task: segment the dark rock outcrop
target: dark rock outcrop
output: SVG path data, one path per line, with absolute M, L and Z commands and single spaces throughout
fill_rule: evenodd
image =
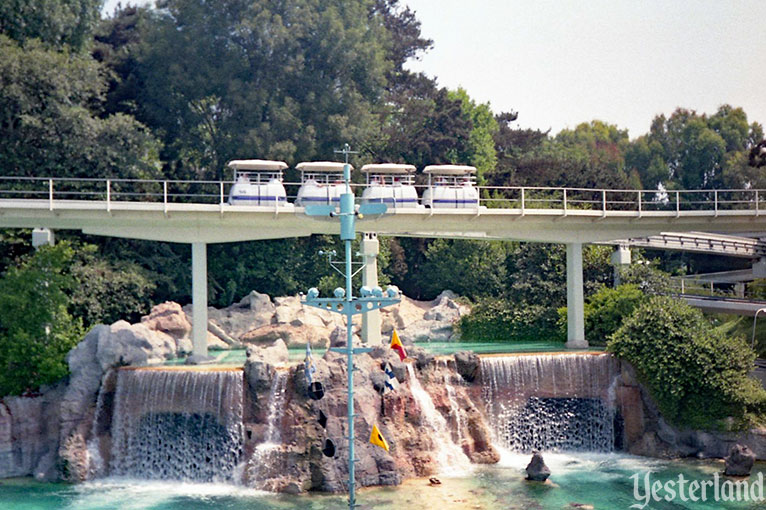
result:
M 457 371 L 465 381 L 470 383 L 474 381 L 479 374 L 480 360 L 478 355 L 470 351 L 459 351 L 454 354 L 454 357 Z
M 737 444 L 731 447 L 729 454 L 725 459 L 725 475 L 730 476 L 749 476 L 756 459 L 756 455 L 746 446 L 739 444 Z
M 527 480 L 532 481 L 543 482 L 547 480 L 551 474 L 550 470 L 545 463 L 542 455 L 538 452 L 534 452 L 531 460 L 526 468 Z

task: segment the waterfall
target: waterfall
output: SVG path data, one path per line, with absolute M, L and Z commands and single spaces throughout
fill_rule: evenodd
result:
M 100 448 L 100 442 L 99 425 L 104 418 L 105 410 L 105 393 L 104 389 L 107 379 L 111 374 L 110 370 L 102 377 L 101 388 L 97 397 L 96 409 L 91 430 L 91 438 L 87 441 L 88 471 L 88 478 L 94 478 L 106 475 L 106 467 Z
M 240 370 L 139 370 L 119 370 L 116 389 L 112 430 L 111 474 L 143 479 L 165 479 L 208 482 L 234 481 L 234 473 L 242 453 L 243 438 L 242 427 L 243 376 Z
M 523 452 L 534 450 L 573 451 L 610 451 L 614 449 L 615 436 L 613 384 L 619 374 L 619 363 L 609 354 L 580 354 L 572 355 L 536 354 L 538 355 L 490 356 L 481 358 L 481 375 L 483 395 L 492 428 L 497 440 L 504 447 Z
M 461 473 L 470 469 L 470 461 L 459 446 L 453 441 L 448 424 L 444 417 L 436 408 L 431 397 L 421 385 L 415 374 L 414 368 L 411 363 L 407 363 L 408 378 L 411 392 L 420 409 L 422 424 L 428 428 L 436 449 L 438 466 L 444 474 Z
M 255 449 L 248 465 L 248 472 L 251 483 L 261 481 L 266 473 L 273 468 L 273 462 L 281 444 L 280 422 L 284 413 L 285 404 L 287 376 L 286 372 L 276 371 L 269 393 L 267 421 L 267 426 L 263 441 Z

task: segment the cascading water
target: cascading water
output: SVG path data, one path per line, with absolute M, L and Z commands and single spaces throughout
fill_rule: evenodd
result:
M 453 440 L 446 420 L 436 408 L 430 395 L 425 391 L 417 378 L 412 364 L 407 363 L 408 379 L 411 392 L 419 406 L 424 424 L 430 429 L 437 454 L 437 462 L 443 474 L 457 474 L 467 472 L 470 468 L 470 461 L 463 451 Z
M 450 381 L 450 375 L 445 374 L 444 378 L 444 382 L 450 406 L 450 415 L 456 424 L 457 442 L 458 445 L 462 445 L 464 436 L 463 431 L 464 427 L 463 418 L 461 414 L 457 399 L 456 391 Z
M 284 413 L 286 392 L 287 374 L 277 370 L 271 385 L 268 403 L 267 426 L 264 437 L 264 441 L 257 446 L 250 460 L 248 468 L 251 480 L 256 482 L 262 479 L 265 468 L 269 468 L 270 461 L 272 460 L 275 453 L 281 445 L 281 436 L 279 426 Z
M 283 372 L 277 371 L 274 378 L 270 391 L 267 421 L 267 428 L 263 445 L 277 445 L 281 443 L 281 436 L 279 426 L 284 410 L 285 393 L 287 378 L 287 374 Z
M 120 370 L 117 381 L 112 428 L 111 474 L 142 479 L 166 479 L 203 482 L 231 482 L 242 453 L 243 439 L 242 428 L 243 376 L 240 370 Z
M 619 373 L 619 363 L 609 354 L 564 355 L 540 354 L 480 358 L 483 394 L 494 433 L 501 446 L 523 452 L 534 450 L 551 451 L 613 451 L 615 440 L 613 385 Z

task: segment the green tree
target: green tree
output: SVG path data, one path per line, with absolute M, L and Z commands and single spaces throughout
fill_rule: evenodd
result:
M 591 345 L 604 345 L 611 336 L 621 326 L 623 319 L 631 315 L 634 310 L 646 299 L 646 295 L 634 284 L 625 284 L 614 288 L 604 287 L 590 297 L 584 308 L 584 316 L 586 336 Z
M 472 126 L 471 120 L 464 114 L 459 100 L 450 98 L 446 88 L 436 89 L 435 81 L 422 75 L 410 75 L 406 80 L 393 84 L 386 94 L 386 106 L 381 109 L 381 130 L 378 138 L 371 141 L 364 148 L 377 161 L 407 162 L 421 168 L 429 164 L 443 164 L 459 162 L 461 155 L 467 154 Z
M 100 256 L 95 245 L 78 246 L 78 253 L 71 266 L 71 274 L 77 283 L 70 291 L 69 309 L 73 316 L 81 320 L 88 327 L 98 324 L 110 324 L 120 319 L 135 322 L 149 312 L 152 304 L 151 297 L 156 286 L 145 271 L 134 263 L 123 261 L 112 263 Z
M 547 133 L 529 130 L 511 129 L 508 123 L 516 118 L 515 113 L 497 117 L 501 127 L 494 137 L 498 155 L 498 169 L 489 176 L 486 183 L 497 186 L 509 185 L 625 189 L 630 181 L 624 167 L 624 154 L 627 149 L 627 132 L 599 121 L 581 124 L 574 130 L 564 130 L 553 139 Z
M 480 241 L 435 239 L 426 250 L 419 285 L 425 297 L 432 299 L 445 289 L 449 289 L 462 296 L 473 298 L 484 296 L 500 295 L 505 287 L 507 275 L 505 264 L 507 243 L 496 241 Z
M 87 55 L 48 50 L 34 39 L 22 46 L 0 34 L 0 165 L 6 175 L 28 176 L 145 178 L 158 176 L 157 156 L 158 145 L 146 129 L 129 116 L 119 114 L 102 118 L 97 115 L 97 106 L 103 98 L 105 84 L 103 68 Z
M 652 189 L 660 185 L 670 189 L 733 188 L 751 187 L 763 181 L 762 176 L 748 165 L 748 154 L 763 136 L 763 127 L 757 123 L 749 124 L 744 110 L 723 104 L 714 115 L 709 116 L 681 108 L 676 109 L 670 117 L 658 116 L 653 120 L 649 133 L 635 140 L 626 151 L 626 164 L 629 170 L 636 170 L 644 187 Z
M 20 265 L 9 268 L 0 280 L 0 395 L 15 395 L 35 391 L 39 386 L 56 382 L 67 374 L 65 356 L 83 336 L 84 332 L 80 320 L 72 317 L 67 310 L 68 300 L 67 292 L 75 285 L 76 280 L 67 270 L 74 256 L 74 251 L 69 243 L 62 242 L 52 247 L 43 247 L 23 260 Z
M 712 327 L 699 311 L 674 298 L 663 296 L 654 296 L 638 307 L 623 323 L 607 345 L 609 351 L 631 363 L 657 403 L 664 417 L 671 423 L 699 428 L 717 427 L 725 417 L 735 417 L 740 425 L 745 425 L 749 414 L 766 412 L 766 392 L 757 381 L 749 377 L 755 355 L 742 338 L 729 336 Z
M 235 157 L 263 157 L 292 161 L 319 157 L 326 158 L 343 142 L 361 145 L 377 131 L 374 109 L 382 97 L 389 69 L 391 43 L 383 18 L 372 0 L 316 2 L 301 0 L 294 2 L 226 0 L 211 3 L 194 0 L 166 0 L 152 14 L 142 39 L 135 77 L 136 116 L 163 136 L 165 147 L 163 158 L 171 162 L 170 170 L 175 176 L 222 177 L 225 162 Z
M 470 314 L 462 317 L 456 325 L 463 341 L 500 342 L 555 341 L 563 341 L 564 337 L 554 328 L 552 329 L 546 320 L 546 310 L 543 306 L 517 302 L 510 300 L 491 297 L 479 300 L 473 307 Z
M 493 137 L 499 130 L 498 124 L 490 108 L 489 103 L 477 104 L 462 87 L 449 94 L 450 99 L 460 101 L 462 112 L 470 120 L 472 127 L 469 137 L 467 147 L 466 161 L 455 161 L 455 163 L 467 163 L 477 168 L 477 180 L 481 185 L 484 181 L 484 175 L 495 170 L 497 162 L 497 156 Z
M 8 0 L 0 3 L 0 33 L 22 43 L 35 38 L 52 48 L 60 48 L 68 46 L 77 51 L 88 46 L 92 30 L 99 18 L 99 12 L 103 0 Z

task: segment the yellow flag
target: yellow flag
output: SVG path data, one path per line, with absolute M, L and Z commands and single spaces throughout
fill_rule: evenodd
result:
M 371 443 L 384 449 L 388 452 L 389 450 L 389 446 L 385 439 L 380 432 L 375 423 L 372 428 L 370 439 L 370 443 Z
M 394 328 L 392 335 L 391 341 L 390 348 L 396 351 L 402 361 L 407 357 L 407 355 L 403 345 L 395 329 Z

